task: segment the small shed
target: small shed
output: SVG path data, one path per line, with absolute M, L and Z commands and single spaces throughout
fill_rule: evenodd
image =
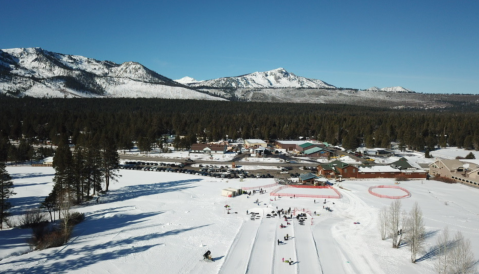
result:
M 319 178 L 315 174 L 309 173 L 305 173 L 307 174 L 301 174 L 299 178 L 301 182 L 301 183 L 305 184 L 303 183 L 314 183 L 315 180 Z
M 241 189 L 229 188 L 227 188 L 222 190 L 222 194 L 220 195 L 227 197 L 234 197 L 240 195 L 241 195 L 242 191 Z

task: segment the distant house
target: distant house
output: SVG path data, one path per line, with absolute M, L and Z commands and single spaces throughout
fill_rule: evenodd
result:
M 458 182 L 474 186 L 479 186 L 479 165 L 471 161 L 464 161 L 445 159 L 436 158 L 434 162 L 429 165 L 429 173 L 433 176 L 439 176 L 452 179 Z
M 286 151 L 293 151 L 297 150 L 297 146 L 308 142 L 302 141 L 275 141 L 275 148 L 282 149 L 283 149 Z
M 318 175 L 321 175 L 327 178 L 335 178 L 340 176 L 343 178 L 357 178 L 357 176 L 358 168 L 352 165 L 351 165 L 337 160 L 330 163 L 318 165 Z
M 53 166 L 53 157 L 48 157 L 44 159 L 43 160 L 43 165 L 46 166 Z
M 304 184 L 307 183 L 309 183 L 314 184 L 315 180 L 317 180 L 319 177 L 314 174 L 310 173 L 305 173 L 307 174 L 301 174 L 299 178 L 300 182 Z
M 322 164 L 318 166 L 318 175 L 328 178 L 336 178 L 340 177 L 345 178 L 356 178 L 360 179 L 375 178 L 394 178 L 400 175 L 409 178 L 427 178 L 427 172 L 412 165 L 405 160 L 400 160 L 390 165 L 382 166 L 377 165 L 371 166 L 363 166 L 357 167 L 337 160 L 330 163 Z
M 261 146 L 263 147 L 267 147 L 267 143 L 263 140 L 259 139 L 247 139 L 243 141 L 246 148 L 256 148 Z
M 192 144 L 191 146 L 190 153 L 197 153 L 216 154 L 222 154 L 226 153 L 227 149 L 227 146 L 225 145 L 209 144 Z

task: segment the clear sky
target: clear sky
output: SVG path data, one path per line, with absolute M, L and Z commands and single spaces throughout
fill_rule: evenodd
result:
M 50 51 L 116 62 L 136 61 L 169 78 L 176 79 L 187 76 L 203 80 L 270 70 L 281 67 L 300 76 L 322 80 L 339 87 L 359 88 L 400 86 L 423 93 L 479 93 L 479 0 L 444 1 L 440 0 L 363 1 L 319 0 L 304 1 L 230 0 L 215 1 L 195 0 L 116 1 L 86 0 L 76 1 L 0 0 L 0 48 L 40 47 Z

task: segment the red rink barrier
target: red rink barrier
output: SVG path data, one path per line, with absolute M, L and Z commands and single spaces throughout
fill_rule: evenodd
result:
M 381 186 L 373 186 L 368 189 L 369 193 L 373 195 L 381 198 L 396 199 L 408 198 L 411 197 L 411 193 L 407 190 L 401 187 L 397 186 L 383 185 L 379 185 Z M 407 193 L 406 195 L 398 196 L 396 196 L 384 195 L 373 192 L 373 188 L 374 190 L 376 188 L 390 188 L 399 189 Z
M 250 190 L 254 189 L 267 188 L 274 187 L 278 185 L 278 183 L 274 183 L 274 184 L 265 185 L 261 186 L 247 187 L 243 187 L 240 189 L 245 190 Z
M 342 194 L 337 190 L 334 188 L 330 186 L 318 186 L 296 185 L 286 185 L 278 188 L 274 190 L 270 193 L 270 196 L 292 197 L 305 198 L 327 198 L 338 199 L 342 198 Z M 324 189 L 331 189 L 338 195 L 323 195 L 305 194 L 301 194 L 281 193 L 277 193 L 280 191 L 286 188 L 303 188 Z

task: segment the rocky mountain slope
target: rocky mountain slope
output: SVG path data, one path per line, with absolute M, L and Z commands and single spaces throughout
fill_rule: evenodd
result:
M 120 64 L 108 61 L 101 61 L 81 56 L 56 53 L 37 48 L 18 48 L 0 50 L 0 93 L 5 93 L 12 96 L 55 97 L 138 97 L 200 99 L 214 100 L 223 99 L 200 92 L 176 82 L 151 70 L 136 62 L 127 62 Z
M 282 68 L 278 68 L 270 71 L 260 72 L 256 72 L 244 75 L 233 77 L 226 77 L 198 82 L 187 83 L 189 86 L 196 87 L 230 88 L 236 89 L 239 88 L 330 88 L 334 89 L 335 87 L 320 80 L 301 77 L 289 72 Z

